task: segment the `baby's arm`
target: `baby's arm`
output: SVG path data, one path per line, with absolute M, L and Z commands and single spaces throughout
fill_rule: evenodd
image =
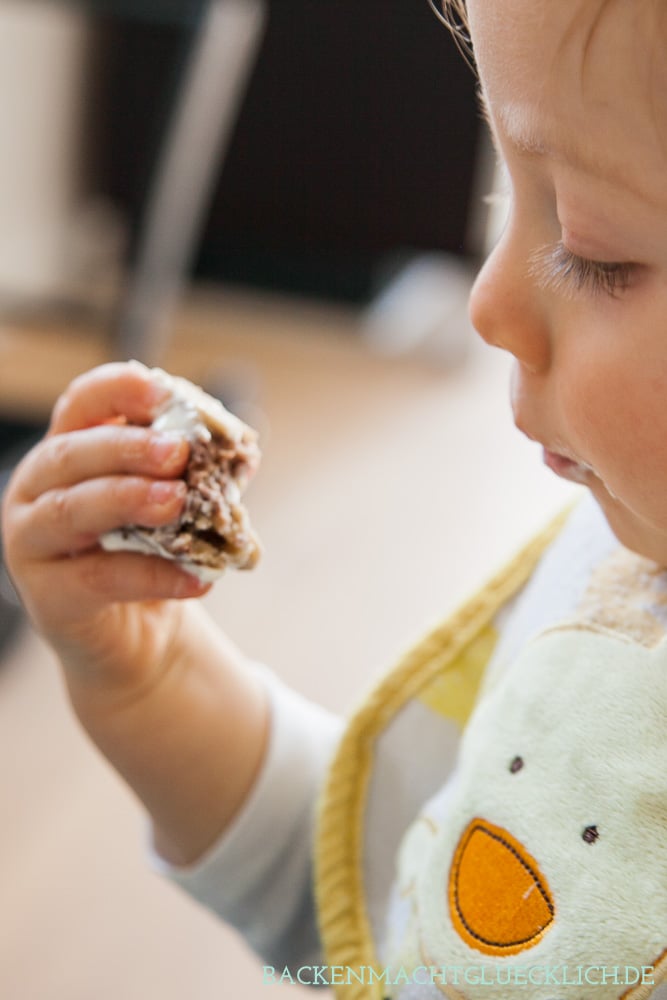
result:
M 58 654 L 73 707 L 92 739 L 133 788 L 152 815 L 158 850 L 173 864 L 190 863 L 211 845 L 239 810 L 260 767 L 267 738 L 268 713 L 264 689 L 239 653 L 192 599 L 208 589 L 171 562 L 132 553 L 106 553 L 97 546 L 98 535 L 128 523 L 150 526 L 169 523 L 181 510 L 185 490 L 179 477 L 187 462 L 187 443 L 157 434 L 147 427 L 164 395 L 140 366 L 106 365 L 76 379 L 57 403 L 47 436 L 20 463 L 4 496 L 2 529 L 7 564 L 32 620 Z

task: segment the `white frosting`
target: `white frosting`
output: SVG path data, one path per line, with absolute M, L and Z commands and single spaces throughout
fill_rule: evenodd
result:
M 101 547 L 107 551 L 132 551 L 147 555 L 156 555 L 178 564 L 183 570 L 196 577 L 203 582 L 213 582 L 223 574 L 225 567 L 213 567 L 201 565 L 182 559 L 178 559 L 160 545 L 153 534 L 140 528 L 120 529 L 102 535 L 100 539 Z
M 156 431 L 181 431 L 188 440 L 192 441 L 196 439 L 210 440 L 212 436 L 210 431 L 202 422 L 199 412 L 189 403 L 179 398 L 175 398 L 153 421 L 152 426 Z
M 202 389 L 182 377 L 171 375 L 159 368 L 152 368 L 151 373 L 153 381 L 165 387 L 172 394 L 153 422 L 153 427 L 158 430 L 181 429 L 186 432 L 191 431 L 197 420 L 219 432 L 235 442 L 240 441 L 247 429 L 246 425 L 226 408 L 220 401 L 211 396 Z

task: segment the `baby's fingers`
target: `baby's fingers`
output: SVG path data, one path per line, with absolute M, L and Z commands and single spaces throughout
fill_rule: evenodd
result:
M 47 437 L 29 452 L 17 469 L 13 479 L 12 489 L 19 501 L 30 502 L 49 490 L 71 486 L 84 480 L 119 474 L 140 475 L 167 479 L 182 473 L 186 465 L 189 449 L 185 438 L 176 434 L 160 433 L 137 427 L 120 427 L 107 425 Z
M 150 527 L 166 524 L 177 518 L 181 511 L 187 487 L 182 480 L 158 480 L 129 476 L 113 476 L 88 480 L 66 489 L 58 488 L 45 492 L 34 502 L 15 509 L 14 547 L 19 550 L 21 558 L 40 561 L 78 552 L 94 546 L 101 534 L 127 524 L 133 524 Z
M 149 369 L 137 362 L 105 364 L 75 378 L 56 403 L 52 416 L 49 434 L 58 434 L 120 419 L 135 424 L 150 424 L 161 404 L 170 393 L 153 380 Z
M 202 596 L 210 587 L 168 560 L 132 553 L 109 553 L 95 550 L 70 558 L 41 564 L 30 585 L 30 600 L 39 610 L 38 617 L 41 627 L 47 631 L 86 621 L 112 604 L 120 603 L 156 601 Z

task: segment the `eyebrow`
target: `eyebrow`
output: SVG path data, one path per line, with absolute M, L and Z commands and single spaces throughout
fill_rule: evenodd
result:
M 506 138 L 517 152 L 524 156 L 536 158 L 550 156 L 557 160 L 566 161 L 577 168 L 598 178 L 619 180 L 627 185 L 627 175 L 623 172 L 611 171 L 589 152 L 584 152 L 582 148 L 571 144 L 558 147 L 549 143 L 532 130 L 525 118 L 521 116 L 517 107 L 500 108 L 499 117 Z M 477 91 L 480 112 L 489 129 L 498 153 L 501 154 L 501 147 L 486 97 L 480 86 Z
M 531 127 L 532 123 L 524 116 L 517 114 L 520 107 L 516 105 L 507 109 L 501 107 L 497 114 L 504 136 L 518 154 L 528 158 L 539 158 L 549 156 L 558 161 L 563 162 L 597 179 L 624 189 L 643 202 L 666 209 L 667 201 L 662 194 L 664 185 L 661 179 L 659 183 L 660 196 L 647 195 L 644 176 L 630 169 L 628 164 L 617 164 L 605 162 L 597 156 L 594 150 L 575 143 L 550 143 Z M 480 83 L 476 89 L 480 114 L 487 125 L 499 160 L 504 163 L 505 157 L 485 93 Z

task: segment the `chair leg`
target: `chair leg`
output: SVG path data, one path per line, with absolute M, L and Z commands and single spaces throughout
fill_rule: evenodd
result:
M 198 244 L 214 188 L 257 55 L 266 19 L 266 0 L 210 0 L 198 29 L 150 192 L 135 265 L 129 278 L 113 335 L 112 353 L 120 359 L 135 358 L 149 364 L 159 363 L 168 340 L 170 320 Z

